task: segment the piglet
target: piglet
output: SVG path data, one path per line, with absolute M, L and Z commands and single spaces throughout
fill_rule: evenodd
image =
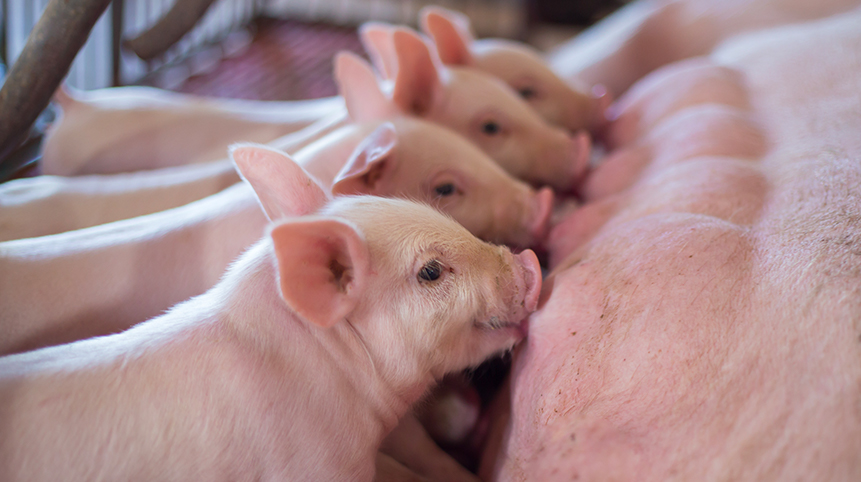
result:
M 317 212 L 312 216 L 282 219 L 232 267 L 216 287 L 165 314 L 122 333 L 0 358 L 0 413 L 6 425 L 0 445 L 1 480 L 134 480 L 372 480 L 380 442 L 431 384 L 445 373 L 471 366 L 512 345 L 524 335 L 526 316 L 536 308 L 542 280 L 536 258 L 530 250 L 514 256 L 508 249 L 483 243 L 444 215 L 413 202 L 365 196 L 345 197 L 327 202 L 323 190 L 297 166 L 258 148 L 238 147 L 232 154 L 245 179 L 254 187 L 266 212 Z M 293 184 L 269 185 L 273 174 Z
M 178 302 L 203 293 L 218 281 L 228 264 L 259 238 L 267 222 L 248 186 L 240 183 L 212 196 L 175 209 L 60 234 L 0 243 L 0 332 L 0 353 L 24 350 L 122 330 L 151 317 Z M 417 119 L 403 118 L 390 122 L 347 126 L 297 152 L 294 158 L 336 195 L 368 194 L 410 198 L 430 204 L 453 217 L 473 233 L 485 239 L 525 247 L 541 244 L 548 230 L 553 194 L 547 187 L 537 191 L 510 177 L 475 147 L 451 131 Z M 272 174 L 269 185 L 283 181 L 287 190 L 291 181 Z M 295 213 L 269 213 L 272 219 Z M 288 163 L 286 155 L 275 156 Z
M 237 182 L 239 178 L 230 159 L 129 173 L 92 175 L 70 177 L 46 175 L 9 181 L 0 186 L 0 241 L 50 235 L 149 214 L 178 207 L 214 194 Z M 294 153 L 330 134 L 334 127 L 332 119 L 324 119 L 310 126 L 272 141 L 271 145 L 290 153 Z
M 369 65 L 355 55 L 343 53 L 336 57 L 335 74 L 346 109 L 325 117 L 338 127 L 350 122 L 382 121 L 403 116 L 413 116 L 451 128 L 471 140 L 512 175 L 537 185 L 548 185 L 561 192 L 575 190 L 587 170 L 590 153 L 590 141 L 585 132 L 572 137 L 566 130 L 549 125 L 510 87 L 495 77 L 471 68 L 441 66 L 419 34 L 409 29 L 395 29 L 391 40 L 392 64 L 397 66 L 397 73 L 391 81 L 379 79 Z M 109 103 L 99 110 L 81 105 L 74 132 L 62 136 L 64 119 L 49 134 L 45 144 L 45 172 L 55 174 L 106 173 L 158 167 L 218 158 L 218 154 L 196 155 L 224 142 L 240 140 L 268 142 L 282 134 L 276 122 L 273 130 L 233 115 L 226 115 L 231 127 L 227 133 L 219 126 L 226 113 L 214 111 L 179 110 L 174 114 L 185 120 L 176 125 L 164 120 L 165 110 L 153 108 L 145 115 L 129 116 L 129 105 Z M 176 156 L 173 151 L 188 153 L 187 131 L 205 130 L 212 144 L 196 143 L 192 155 Z M 146 150 L 128 148 L 134 143 L 126 142 L 126 135 L 137 143 L 144 142 Z M 112 115 L 126 115 L 125 121 Z M 198 124 L 195 115 L 203 117 Z M 175 148 L 177 141 L 184 145 Z
M 46 175 L 13 180 L 0 185 L 0 241 L 48 235 L 79 229 L 169 209 L 192 202 L 220 191 L 240 180 L 231 162 L 223 160 L 199 165 L 180 166 L 150 171 L 122 174 L 81 176 L 72 178 Z
M 574 80 L 566 81 L 559 77 L 548 65 L 540 52 L 523 43 L 505 39 L 492 38 L 476 40 L 472 34 L 469 18 L 459 12 L 435 6 L 427 6 L 420 11 L 420 23 L 423 31 L 432 37 L 440 59 L 447 66 L 472 67 L 498 77 L 520 94 L 545 120 L 574 132 L 585 130 L 596 132 L 605 124 L 605 112 L 611 103 L 611 96 L 600 83 L 590 88 Z
M 353 54 L 342 52 L 336 60 L 336 79 L 352 120 L 359 121 L 389 118 L 394 115 L 409 115 L 418 116 L 454 130 L 471 140 L 513 176 L 536 185 L 547 185 L 562 193 L 576 189 L 588 168 L 591 145 L 589 136 L 582 132 L 573 136 L 565 130 L 548 124 L 514 91 L 498 78 L 473 68 L 456 66 L 447 67 L 440 64 L 421 35 L 409 28 L 393 27 L 386 30 L 388 49 L 379 49 L 382 55 L 390 55 L 389 64 L 395 73 L 391 80 L 380 81 L 367 63 Z
M 44 173 L 56 175 L 106 174 L 164 167 L 222 159 L 230 143 L 241 141 L 254 142 L 268 142 L 299 130 L 323 119 L 343 119 L 343 99 L 335 97 L 306 101 L 256 101 L 210 98 L 176 93 L 148 87 L 132 86 L 86 91 L 75 91 L 63 86 L 55 94 L 55 103 L 60 107 L 61 115 L 48 131 L 43 145 L 42 168 Z

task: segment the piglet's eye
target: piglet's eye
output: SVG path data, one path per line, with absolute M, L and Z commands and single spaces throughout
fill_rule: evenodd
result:
M 536 90 L 534 88 L 530 87 L 525 87 L 518 90 L 519 95 L 524 99 L 528 100 L 534 98 L 537 94 Z
M 500 125 L 496 122 L 492 121 L 488 121 L 483 123 L 481 127 L 482 132 L 487 135 L 494 136 L 498 134 L 501 130 Z
M 436 194 L 441 197 L 449 196 L 454 194 L 456 190 L 455 185 L 451 183 L 445 183 L 439 185 L 434 188 Z
M 434 259 L 427 262 L 420 270 L 417 276 L 420 281 L 428 281 L 428 282 L 437 280 L 441 275 L 443 267 L 441 263 L 438 260 Z

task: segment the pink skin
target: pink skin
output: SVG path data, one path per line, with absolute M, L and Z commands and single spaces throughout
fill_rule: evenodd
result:
M 825 0 L 817 3 L 804 0 L 758 0 L 754 2 L 728 2 L 720 0 L 640 0 L 632 2 L 557 48 L 546 56 L 546 61 L 557 74 L 564 79 L 590 85 L 601 84 L 606 86 L 612 96 L 618 97 L 644 75 L 664 65 L 687 58 L 707 54 L 722 41 L 741 33 L 782 25 L 822 18 L 848 11 L 857 6 L 857 0 Z
M 736 113 L 715 124 L 713 145 L 733 143 L 729 125 L 754 134 L 739 138 L 738 152 L 704 156 L 682 142 L 651 155 L 628 187 L 579 210 L 581 243 L 563 247 L 545 284 L 538 312 L 531 316 L 529 338 L 515 354 L 509 398 L 502 397 L 494 425 L 480 475 L 485 480 L 719 480 L 859 480 L 861 441 L 859 335 L 861 277 L 855 240 L 861 236 L 857 187 L 861 179 L 858 113 L 861 109 L 861 66 L 857 53 L 861 10 L 831 19 L 762 33 L 723 46 L 711 56 L 713 62 L 742 73 L 752 106 L 745 112 L 730 104 L 723 111 Z M 633 139 L 636 144 L 676 118 L 707 126 L 684 109 Z M 709 139 L 690 129 L 693 148 Z M 748 150 L 750 138 L 768 139 L 756 151 Z M 673 90 L 669 82 L 653 88 Z M 664 155 L 675 159 L 658 165 Z
M 486 78 L 477 80 L 467 72 L 461 81 L 455 80 L 440 85 L 435 95 L 446 96 L 449 91 L 459 99 L 464 96 L 474 98 L 468 102 L 454 102 L 425 116 L 457 127 L 460 122 L 476 122 L 475 117 L 496 119 L 506 130 L 495 137 L 478 134 L 485 142 L 484 150 L 499 155 L 515 165 L 531 165 L 534 159 L 543 160 L 531 170 L 542 178 L 552 177 L 569 192 L 582 176 L 588 163 L 589 137 L 582 133 L 572 139 L 558 132 L 531 129 L 536 126 L 522 121 L 534 116 L 523 103 L 515 98 L 512 106 L 507 102 L 496 103 L 493 98 L 512 97 L 509 90 Z M 6 215 L 26 224 L 12 228 L 7 238 L 55 233 L 178 206 L 172 199 L 189 199 L 189 194 L 201 192 L 182 178 L 169 179 L 173 187 L 150 186 L 152 178 L 160 178 L 164 174 L 154 173 L 102 179 L 110 183 L 70 180 L 63 181 L 62 190 L 77 193 L 74 198 L 57 193 L 44 199 L 42 204 L 18 204 L 14 213 L 10 210 Z M 366 64 L 358 63 L 348 56 L 341 56 L 336 71 L 346 96 L 350 97 L 351 114 L 353 118 L 378 121 L 411 112 L 412 101 L 407 94 L 422 95 L 410 86 L 427 84 L 426 65 L 419 62 L 410 63 L 415 75 L 402 75 L 396 84 L 400 105 L 382 94 L 376 78 Z M 82 126 L 88 126 L 86 119 L 110 123 L 110 129 L 116 128 L 125 133 L 122 121 L 113 115 L 131 115 L 139 102 L 134 96 L 141 95 L 150 102 L 166 108 L 173 105 L 171 96 L 159 103 L 149 99 L 152 89 L 145 89 L 139 94 L 135 90 L 105 91 L 86 94 L 91 98 L 86 105 L 68 98 L 64 102 L 73 104 L 71 110 L 78 113 L 85 112 L 88 116 L 79 119 Z M 273 144 L 290 152 L 346 123 L 345 117 L 335 115 L 307 128 L 275 140 Z M 66 216 L 58 223 L 33 223 L 46 218 L 44 211 L 56 212 L 81 211 L 79 216 Z M 540 238 L 538 232 L 543 230 L 544 210 L 537 208 L 539 224 L 526 231 L 524 235 Z M 426 47 L 421 43 L 419 49 L 407 48 L 401 58 L 409 60 L 413 54 L 428 60 Z M 476 105 L 474 92 L 476 87 L 492 94 Z M 103 142 L 111 142 L 112 135 L 107 135 L 94 142 L 95 148 L 100 149 Z M 494 114 L 476 113 L 476 108 L 485 108 L 494 104 Z M 140 155 L 137 150 L 124 147 L 124 153 L 115 157 Z M 102 203 L 112 205 L 110 212 L 91 208 Z M 176 106 L 169 110 L 190 115 L 198 110 L 187 111 Z M 534 139 L 525 147 L 521 137 L 526 133 Z M 529 244 L 521 240 L 497 239 L 520 245 Z M 157 117 L 166 113 L 156 109 L 148 114 Z M 416 47 L 415 38 L 408 38 L 406 45 Z M 541 185 L 541 180 L 525 174 L 520 174 Z M 334 171 L 322 177 L 332 177 L 340 167 L 338 163 Z M 503 117 L 514 120 L 503 124 L 498 120 Z M 202 185 L 210 185 L 208 179 L 201 178 Z M 209 118 L 216 123 L 220 117 L 215 115 Z M 70 124 L 61 122 L 58 130 Z M 503 213 L 495 216 L 500 219 L 507 217 Z M 132 147 L 137 144 L 124 137 Z M 535 140 L 546 140 L 538 146 Z M 475 126 L 470 132 L 481 130 Z M 43 185 L 45 181 L 31 181 Z M 54 145 L 49 138 L 48 146 Z
M 604 139 L 608 147 L 612 149 L 625 146 L 651 129 L 662 120 L 678 111 L 691 106 L 712 103 L 744 109 L 749 108 L 749 101 L 744 85 L 744 80 L 737 71 L 716 65 L 704 58 L 695 58 L 675 63 L 659 69 L 646 76 L 613 105 L 607 114 L 611 122 L 604 134 Z M 672 90 L 666 87 L 670 85 L 674 86 Z
M 9 423 L 0 446 L 4 480 L 55 480 L 59 473 L 67 480 L 87 480 L 96 472 L 109 479 L 222 480 L 249 473 L 260 479 L 337 480 L 373 480 L 380 442 L 437 377 L 475 364 L 520 340 L 519 322 L 534 309 L 542 280 L 533 259 L 478 241 L 463 228 L 432 209 L 406 201 L 363 196 L 327 201 L 323 190 L 296 165 L 279 159 L 272 166 L 252 148 L 239 148 L 233 153 L 243 176 L 264 193 L 260 200 L 267 212 L 316 211 L 318 215 L 282 220 L 235 264 L 214 289 L 124 333 L 0 358 L 0 412 Z M 273 171 L 293 180 L 294 186 L 266 185 Z
M 382 118 L 396 114 L 416 115 L 452 129 L 474 142 L 510 174 L 535 185 L 549 185 L 559 192 L 571 192 L 579 184 L 588 168 L 591 143 L 587 133 L 581 132 L 573 136 L 566 131 L 549 125 L 504 82 L 479 70 L 463 67 L 446 68 L 437 63 L 425 41 L 414 31 L 404 28 L 393 28 L 385 31 L 391 47 L 379 54 L 389 56 L 388 63 L 395 73 L 390 89 L 381 86 L 369 65 L 352 54 L 341 54 L 336 60 L 336 75 L 351 118 L 357 121 Z
M 205 291 L 216 283 L 229 263 L 259 237 L 267 221 L 247 187 L 238 185 L 203 200 L 171 210 L 53 236 L 0 243 L 0 306 L 3 312 L 5 336 L 0 344 L 0 353 L 8 353 L 122 330 L 157 314 L 176 303 Z M 370 194 L 406 197 L 434 205 L 477 234 L 524 248 L 542 242 L 547 232 L 553 196 L 548 189 L 537 191 L 510 177 L 472 145 L 447 130 L 419 120 L 403 118 L 390 123 L 371 123 L 343 128 L 297 152 L 296 159 L 334 194 Z M 284 155 L 260 148 L 262 152 L 284 159 Z M 268 213 L 272 220 L 290 213 Z M 44 289 L 51 289 L 50 303 L 45 300 Z M 438 194 L 441 185 L 446 196 Z
M 343 118 L 343 100 L 337 97 L 307 101 L 254 101 L 208 98 L 176 93 L 153 88 L 136 86 L 104 89 L 87 92 L 72 92 L 62 86 L 54 98 L 63 114 L 48 131 L 43 147 L 41 166 L 44 173 L 58 175 L 103 174 L 152 169 L 222 159 L 229 145 L 238 141 L 267 143 L 326 118 Z
M 658 124 L 635 142 L 610 154 L 583 185 L 581 194 L 585 200 L 597 200 L 624 190 L 645 174 L 661 169 L 685 159 L 709 156 L 727 156 L 739 158 L 751 158 L 763 156 L 768 146 L 758 125 L 750 114 L 737 108 L 718 104 L 704 104 L 682 110 Z M 624 114 L 619 120 L 626 119 Z
M 108 89 L 75 98 L 61 91 L 58 96 L 67 113 L 50 132 L 45 145 L 44 172 L 51 174 L 111 173 L 220 159 L 226 145 L 238 141 L 268 142 L 324 117 L 335 126 L 350 122 L 338 99 L 313 101 L 303 107 L 276 103 L 202 100 L 141 88 L 120 91 Z M 383 93 L 372 71 L 356 73 L 356 68 L 335 67 L 341 89 L 353 121 L 378 120 L 404 115 L 413 115 L 450 127 L 474 141 L 511 174 L 536 184 L 547 184 L 564 191 L 571 191 L 581 179 L 588 165 L 590 142 L 584 132 L 572 137 L 544 121 L 504 83 L 486 74 L 448 70 L 436 65 L 427 46 L 414 32 L 404 30 L 395 34 L 392 64 L 400 66 L 391 92 Z M 498 129 L 490 135 L 481 131 L 486 123 L 494 123 Z
M 401 470 L 400 479 L 390 474 L 381 474 L 378 467 L 377 481 L 385 482 L 406 480 L 462 482 L 479 482 L 479 479 L 442 450 L 426 431 L 414 414 L 410 413 L 403 417 L 396 428 L 384 439 L 380 448 L 381 452 L 396 460 L 406 468 Z M 426 402 L 422 401 L 416 405 L 420 407 Z M 433 392 L 430 396 L 435 397 L 437 393 Z M 438 403 L 434 399 L 431 403 Z
M 577 82 L 566 82 L 554 73 L 538 51 L 525 44 L 503 39 L 486 39 L 476 40 L 471 33 L 469 18 L 458 12 L 435 6 L 422 8 L 419 17 L 423 31 L 433 38 L 437 53 L 444 65 L 475 68 L 497 77 L 510 86 L 540 114 L 546 121 L 574 132 L 582 130 L 598 132 L 605 123 L 605 111 L 611 102 L 610 95 L 603 86 L 597 85 L 591 89 Z
M 195 166 L 185 166 L 128 174 L 87 176 L 71 178 L 56 176 L 42 176 L 13 180 L 0 185 L 0 241 L 48 235 L 97 225 L 169 209 L 189 203 L 220 191 L 240 180 L 229 159 Z
M 244 186 L 237 186 L 211 198 L 164 213 L 56 237 L 9 245 L 3 257 L 8 285 L 3 289 L 7 315 L 5 352 L 16 351 L 119 331 L 146 317 L 161 312 L 171 304 L 200 293 L 219 280 L 222 270 L 260 234 L 265 220 Z M 537 192 L 510 177 L 473 145 L 447 130 L 425 122 L 403 118 L 393 124 L 384 124 L 362 143 L 351 158 L 349 151 L 374 124 L 345 128 L 299 152 L 302 162 L 337 192 L 349 194 L 374 193 L 422 199 L 451 214 L 463 224 L 488 238 L 523 246 L 541 241 L 546 234 L 553 195 L 547 187 Z M 391 436 L 394 446 L 422 445 L 422 457 L 405 457 L 403 452 L 394 453 L 397 460 L 410 466 L 400 468 L 398 461 L 382 458 L 380 469 L 411 478 L 413 470 L 434 480 L 471 481 L 475 478 L 437 448 L 429 452 L 426 446 L 435 446 L 420 426 L 407 425 Z M 26 301 L 28 296 L 37 296 L 46 279 L 55 279 L 52 304 L 40 300 Z M 537 276 L 541 273 L 534 255 L 528 250 L 515 258 Z M 128 262 L 143 257 L 149 261 L 133 270 L 137 274 L 132 284 L 116 282 L 127 278 Z M 440 184 L 454 183 L 454 192 L 442 198 L 433 191 Z M 525 306 L 535 306 L 538 292 L 534 289 Z M 370 173 L 376 180 L 372 187 L 366 183 Z M 63 271 L 77 273 L 75 277 L 62 276 Z M 338 172 L 345 158 L 349 158 L 348 165 Z M 219 248 L 200 250 L 200 245 Z M 277 180 L 277 172 L 266 177 Z M 274 218 L 287 213 L 271 213 Z M 31 256 L 40 251 L 38 261 Z M 347 172 L 359 166 L 359 172 Z M 424 461 L 417 466 L 413 459 Z
M 49 235 L 98 225 L 175 208 L 216 193 L 240 180 L 232 162 L 227 158 L 206 163 L 122 174 L 112 174 L 66 177 L 46 175 L 11 181 L 0 186 L 0 241 Z M 286 135 L 269 144 L 288 153 L 294 153 L 325 136 L 332 130 L 332 121 L 323 120 L 298 132 Z
M 546 187 L 537 191 L 510 176 L 471 143 L 448 130 L 426 122 L 403 118 L 396 121 L 397 133 L 392 130 L 376 131 L 357 148 L 361 152 L 351 158 L 335 177 L 332 188 L 335 194 L 355 194 L 360 193 L 404 197 L 425 201 L 447 213 L 479 238 L 520 248 L 536 246 L 542 243 L 549 229 L 549 220 L 554 200 L 553 191 Z M 311 171 L 324 179 L 333 177 L 324 171 Z

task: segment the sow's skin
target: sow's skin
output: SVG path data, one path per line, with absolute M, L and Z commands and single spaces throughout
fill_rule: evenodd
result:
M 634 144 L 647 140 L 658 148 L 644 162 L 628 164 L 638 173 L 627 186 L 593 200 L 555 230 L 551 238 L 566 239 L 559 231 L 581 232 L 579 244 L 554 244 L 554 271 L 545 281 L 540 308 L 531 318 L 529 338 L 513 362 L 510 421 L 495 425 L 482 470 L 486 480 L 743 481 L 821 480 L 861 481 L 861 277 L 859 251 L 861 208 L 857 187 L 861 184 L 861 30 L 861 10 L 829 19 L 765 31 L 728 41 L 711 55 L 713 75 L 731 68 L 750 99 L 748 106 L 693 106 L 666 113 L 665 119 L 632 139 Z M 686 66 L 669 65 L 643 99 L 643 108 L 675 92 L 674 71 L 687 83 Z M 685 139 L 648 137 L 679 116 L 689 124 L 717 127 Z M 756 129 L 738 139 L 732 123 Z M 629 115 L 643 110 L 621 111 L 618 125 Z M 760 137 L 758 152 L 750 137 Z M 709 152 L 721 144 L 725 152 Z
M 545 56 L 547 64 L 563 79 L 582 82 L 588 85 L 603 84 L 615 96 L 619 96 L 644 75 L 666 64 L 695 56 L 707 55 L 724 40 L 738 34 L 777 26 L 823 18 L 852 10 L 858 6 L 858 0 L 765 0 L 743 1 L 707 0 L 639 0 L 630 3 L 570 40 L 560 45 Z
M 343 197 L 324 204 L 327 195 L 297 166 L 255 149 L 239 147 L 233 155 L 243 175 L 257 191 L 267 214 L 317 212 L 311 216 L 279 220 L 262 240 L 249 250 L 212 290 L 126 332 L 0 358 L 0 409 L 5 425 L 0 448 L 0 479 L 5 480 L 243 480 L 372 480 L 379 442 L 436 379 L 451 371 L 463 369 L 515 344 L 525 334 L 524 320 L 536 306 L 541 286 L 540 267 L 531 250 L 514 256 L 508 249 L 481 242 L 452 220 L 429 207 L 406 201 L 365 196 Z M 268 184 L 274 170 L 294 181 L 295 185 Z
M 216 283 L 230 262 L 258 239 L 267 222 L 247 185 L 239 184 L 220 193 L 182 207 L 150 215 L 51 236 L 0 243 L 0 317 L 5 335 L 0 341 L 0 354 L 120 331 L 156 315 L 176 303 L 204 292 Z M 347 126 L 297 152 L 296 160 L 336 195 L 372 194 L 377 196 L 410 198 L 431 204 L 454 218 L 474 234 L 491 241 L 526 247 L 544 242 L 554 195 L 547 187 L 537 191 L 509 176 L 468 141 L 441 127 L 415 119 L 403 118 L 388 122 Z M 275 184 L 280 180 L 276 170 L 269 183 Z M 286 155 L 268 150 L 285 163 Z

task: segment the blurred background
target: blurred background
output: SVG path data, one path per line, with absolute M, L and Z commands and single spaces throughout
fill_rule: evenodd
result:
M 625 0 L 104 0 L 107 6 L 71 66 L 65 82 L 72 87 L 85 90 L 127 85 L 145 85 L 191 94 L 259 100 L 299 100 L 335 95 L 337 91 L 332 75 L 332 57 L 341 49 L 364 55 L 355 27 L 372 20 L 416 26 L 417 13 L 423 6 L 434 4 L 467 14 L 478 37 L 503 37 L 524 41 L 546 51 L 619 8 Z M 28 107 L 13 110 L 42 112 L 32 125 L 18 119 L 0 119 L 0 134 L 3 151 L 0 157 L 0 180 L 35 174 L 32 168 L 39 160 L 42 134 L 55 116 L 52 105 L 43 111 L 40 102 L 52 93 L 42 85 L 38 94 L 26 86 L 9 94 Z M 4 82 L 10 66 L 19 58 L 30 33 L 52 0 L 0 0 L 0 83 Z M 159 27 L 167 17 L 188 24 L 171 32 Z M 44 71 L 43 78 L 50 78 L 48 62 L 30 66 Z M 24 129 L 31 125 L 22 142 L 11 133 Z M 77 5 L 95 5 L 99 0 L 76 0 Z M 60 61 L 59 53 L 51 60 Z
M 214 0 L 195 27 L 164 54 L 144 61 L 122 45 L 151 26 L 175 4 L 175 0 L 114 0 L 97 23 L 75 61 L 67 79 L 69 85 L 84 90 L 120 85 L 143 84 L 197 94 L 268 100 L 302 99 L 333 95 L 335 87 L 331 79 L 331 58 L 337 50 L 346 49 L 362 53 L 354 28 L 369 19 L 415 26 L 417 12 L 425 5 L 434 4 L 461 11 L 469 16 L 478 35 L 520 39 L 545 49 L 561 39 L 567 38 L 620 6 L 620 0 Z M 0 0 L 2 4 L 2 34 L 0 40 L 0 61 L 6 66 L 14 62 L 23 48 L 29 33 L 50 0 Z

